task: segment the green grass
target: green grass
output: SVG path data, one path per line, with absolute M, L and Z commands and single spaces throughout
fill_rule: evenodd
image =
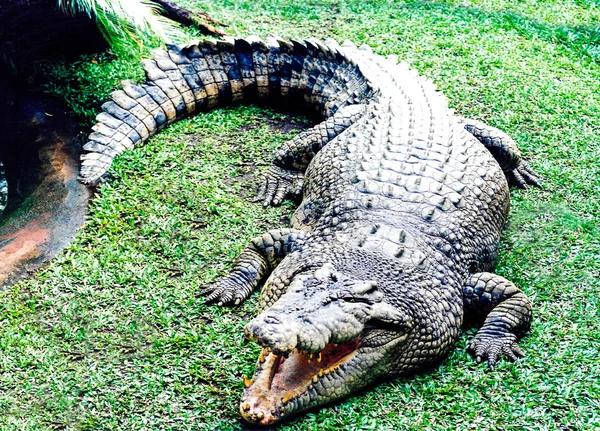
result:
M 388 382 L 336 404 L 299 417 L 279 427 L 283 430 L 389 429 L 600 430 L 600 142 L 600 48 L 598 28 L 600 5 L 595 0 L 509 2 L 504 0 L 379 2 L 215 1 L 182 1 L 231 24 L 230 33 L 299 37 L 313 35 L 367 42 L 380 54 L 396 54 L 434 80 L 459 112 L 502 128 L 515 137 L 526 157 L 545 179 L 545 190 L 513 191 L 510 224 L 504 236 L 497 272 L 521 286 L 534 302 L 533 328 L 521 345 L 528 358 L 516 363 L 502 362 L 492 373 L 474 362 L 464 348 L 473 331 L 465 333 L 450 356 L 428 374 Z M 289 117 L 252 108 L 222 109 L 175 124 L 143 147 L 120 157 L 111 171 L 112 178 L 93 198 L 88 222 L 71 246 L 46 268 L 3 294 L 0 302 L 0 430 L 81 429 L 241 429 L 237 413 L 242 375 L 252 373 L 257 347 L 243 344 L 241 328 L 253 313 L 256 296 L 238 310 L 203 305 L 197 287 L 225 272 L 245 243 L 256 234 L 284 223 L 293 206 L 265 209 L 250 200 L 271 152 L 296 132 L 275 132 L 267 123 L 281 127 Z M 141 76 L 136 59 L 116 60 L 105 56 L 49 67 L 53 93 L 62 95 L 85 123 L 120 79 Z

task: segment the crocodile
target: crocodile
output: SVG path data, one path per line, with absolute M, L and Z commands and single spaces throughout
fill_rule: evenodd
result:
M 383 379 L 410 374 L 435 366 L 458 340 L 460 328 L 467 324 L 482 325 L 467 348 L 477 359 L 493 367 L 502 355 L 513 360 L 524 356 L 517 343 L 529 328 L 533 310 L 527 296 L 510 281 L 492 272 L 497 258 L 500 235 L 509 213 L 509 182 L 523 188 L 541 184 L 509 135 L 485 123 L 457 116 L 434 84 L 394 57 L 379 57 L 370 47 L 313 38 L 302 41 L 252 38 L 203 41 L 152 52 L 155 58 L 143 61 L 148 81 L 142 85 L 126 81 L 104 106 L 82 156 L 81 180 L 91 185 L 103 180 L 114 157 L 177 119 L 220 106 L 243 103 L 253 103 L 313 113 L 320 122 L 290 140 L 277 152 L 257 196 L 265 206 L 278 204 L 287 197 L 301 201 L 288 228 L 275 229 L 249 242 L 227 275 L 201 290 L 208 304 L 239 305 L 261 284 L 257 316 L 244 327 L 245 336 L 262 346 L 253 378 L 245 378 L 239 413 L 250 423 L 270 425 L 296 413 L 337 400 Z

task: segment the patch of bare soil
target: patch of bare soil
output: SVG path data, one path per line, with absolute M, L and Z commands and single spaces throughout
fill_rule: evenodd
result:
M 300 132 L 308 128 L 312 125 L 307 119 L 294 117 L 287 115 L 271 115 L 268 113 L 263 113 L 260 121 L 242 126 L 233 134 L 224 138 L 231 142 L 233 148 L 236 144 L 238 135 L 256 128 L 265 124 L 269 126 L 275 133 L 284 134 L 288 134 L 294 131 Z M 242 186 L 240 196 L 245 199 L 250 200 L 254 200 L 261 183 L 262 177 L 257 174 L 257 167 L 266 166 L 270 166 L 270 161 L 265 164 L 261 164 L 254 162 L 249 163 L 243 162 L 237 165 L 239 174 L 224 181 L 226 185 L 240 184 Z

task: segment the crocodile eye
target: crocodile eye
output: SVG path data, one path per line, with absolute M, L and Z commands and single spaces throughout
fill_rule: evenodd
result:
M 367 285 L 367 289 L 363 292 L 366 294 L 370 294 L 377 290 L 378 286 L 376 282 L 369 282 Z
M 355 297 L 342 297 L 344 298 L 340 298 L 346 302 L 353 303 L 362 303 L 370 305 L 374 303 L 373 302 L 367 298 Z
M 377 291 L 378 287 L 377 282 L 373 281 L 367 281 L 365 282 L 354 283 L 351 290 L 354 294 L 358 296 L 367 295 L 371 295 Z

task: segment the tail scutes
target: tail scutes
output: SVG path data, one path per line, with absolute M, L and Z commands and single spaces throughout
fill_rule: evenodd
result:
M 270 37 L 265 41 L 255 36 L 242 39 L 229 38 L 215 42 L 206 40 L 182 46 L 168 45 L 166 50 L 153 50 L 151 59 L 141 60 L 146 74 L 146 83 L 140 84 L 123 80 L 121 89 L 111 93 L 111 100 L 102 105 L 103 112 L 96 117 L 97 122 L 85 145 L 79 180 L 90 185 L 96 185 L 102 180 L 117 155 L 144 142 L 151 136 L 171 123 L 195 113 L 223 106 L 245 103 L 257 103 L 286 108 L 303 105 L 314 110 L 325 119 L 344 106 L 361 103 L 375 95 L 374 87 L 355 62 L 356 46 L 341 46 L 331 38 L 323 41 L 312 38 L 304 41 L 288 40 Z

